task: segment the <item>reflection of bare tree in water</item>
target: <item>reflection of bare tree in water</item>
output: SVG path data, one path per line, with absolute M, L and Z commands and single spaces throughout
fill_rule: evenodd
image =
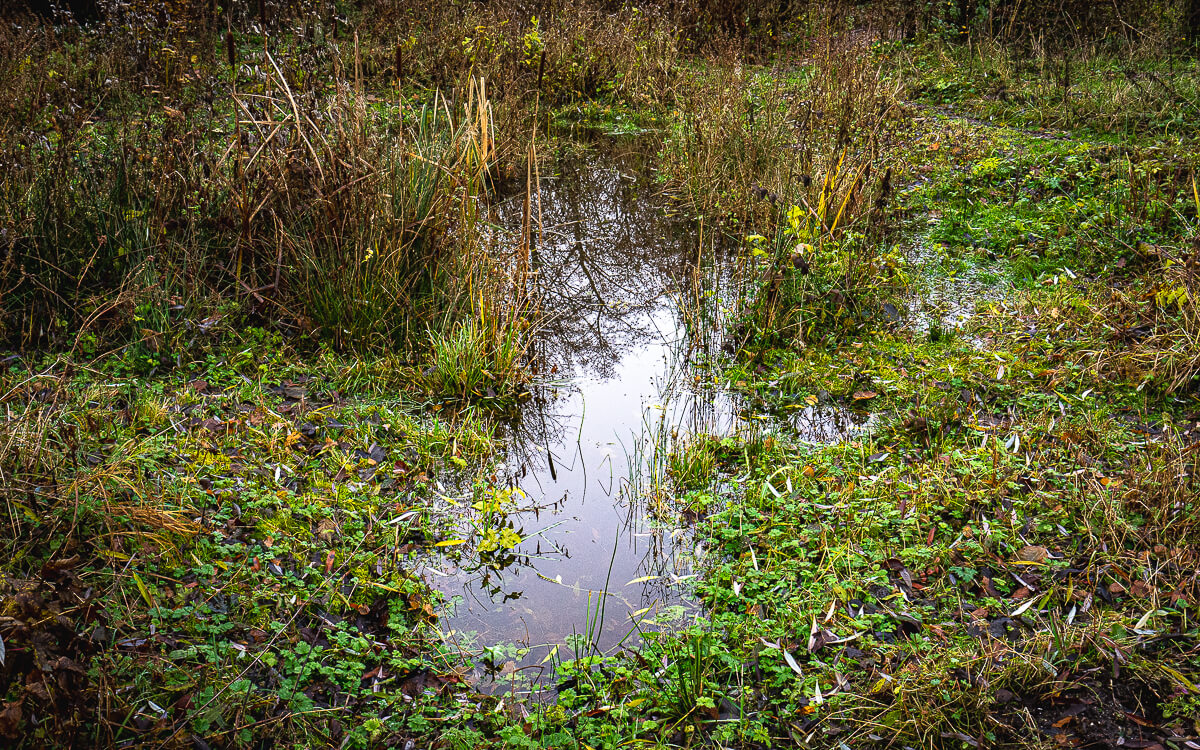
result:
M 697 238 L 686 224 L 669 222 L 656 202 L 646 199 L 653 189 L 645 172 L 633 166 L 634 156 L 630 153 L 601 156 L 590 154 L 561 166 L 558 175 L 541 183 L 543 238 L 534 258 L 541 308 L 546 317 L 538 344 L 547 362 L 562 369 L 571 368 L 578 374 L 598 378 L 610 377 L 615 362 L 624 351 L 660 333 L 651 329 L 650 313 L 658 304 L 663 291 L 684 277 Z M 521 225 L 521 199 L 515 197 L 496 206 L 500 223 L 511 228 Z
M 757 418 L 765 406 L 738 398 L 693 363 L 704 354 L 718 355 L 728 304 L 737 297 L 738 272 L 735 256 L 722 250 L 720 235 L 669 218 L 654 199 L 644 152 L 606 149 L 560 161 L 558 175 L 541 183 L 541 239 L 533 260 L 538 304 L 544 316 L 535 345 L 543 371 L 552 373 L 515 417 L 497 426 L 507 446 L 506 466 L 498 483 L 521 489 L 528 497 L 503 518 L 521 540 L 516 546 L 468 556 L 450 573 L 440 571 L 439 588 L 463 601 L 449 625 L 457 631 L 479 633 L 480 643 L 524 642 L 542 645 L 520 660 L 519 668 L 538 669 L 551 648 L 594 619 L 596 601 L 606 602 L 604 626 L 594 634 L 597 648 L 615 648 L 631 631 L 630 616 L 686 601 L 680 584 L 696 551 L 690 530 L 664 506 L 654 507 L 642 482 L 661 469 L 650 466 L 686 436 L 786 427 L 788 420 L 738 420 L 741 413 Z M 496 201 L 493 219 L 507 232 L 521 231 L 524 196 Z M 821 425 L 816 409 L 805 403 L 805 414 L 793 422 L 803 435 L 805 416 Z

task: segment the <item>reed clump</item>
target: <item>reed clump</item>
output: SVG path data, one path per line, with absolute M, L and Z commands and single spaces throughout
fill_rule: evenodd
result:
M 26 16 L 0 30 L 0 74 L 10 83 L 0 97 L 6 178 L 0 196 L 0 339 L 13 348 L 123 349 L 147 370 L 167 365 L 200 320 L 274 325 L 346 348 L 423 348 L 427 330 L 481 317 L 479 292 L 514 294 L 487 276 L 503 266 L 505 249 L 484 250 L 476 213 L 494 178 L 521 170 L 536 115 L 578 101 L 602 100 L 651 109 L 668 100 L 675 85 L 681 37 L 662 7 L 611 12 L 593 4 L 567 12 L 509 1 L 430 8 L 369 2 L 350 15 L 329 1 L 297 8 L 272 2 L 248 4 L 101 2 L 99 21 L 83 29 Z M 497 319 L 515 321 L 511 309 Z
M 803 64 L 793 70 L 759 71 L 707 63 L 693 86 L 680 93 L 680 104 L 662 153 L 671 190 L 696 213 L 711 217 L 747 242 L 749 254 L 737 343 L 810 340 L 853 320 L 862 310 L 862 301 L 894 276 L 895 264 L 881 250 L 898 163 L 896 139 L 906 117 L 895 86 L 884 74 L 884 64 L 859 38 L 831 32 L 813 40 Z
M 0 197 L 0 336 L 9 347 L 23 348 L 123 346 L 154 366 L 166 363 L 193 322 L 216 315 L 312 333 L 340 348 L 405 347 L 448 316 L 469 313 L 469 289 L 487 286 L 481 276 L 494 268 L 481 253 L 475 213 L 497 153 L 490 89 L 484 77 L 464 77 L 452 92 L 433 91 L 415 105 L 371 92 L 356 39 L 335 39 L 327 25 L 272 36 L 204 33 L 204 28 L 141 19 L 130 10 L 89 31 L 8 27 L 0 35 L 4 87 L 1 155 L 6 175 Z M 225 54 L 203 48 L 220 38 Z

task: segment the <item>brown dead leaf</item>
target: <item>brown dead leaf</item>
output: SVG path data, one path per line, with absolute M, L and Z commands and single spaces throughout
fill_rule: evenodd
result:
M 337 527 L 333 520 L 327 518 L 320 521 L 317 527 L 316 536 L 325 544 L 331 544 L 334 538 L 334 534 L 337 530 Z
M 3 709 L 0 709 L 0 737 L 14 740 L 20 738 L 21 734 L 22 716 L 22 706 L 20 700 L 5 703 Z
M 1038 563 L 1042 563 L 1049 557 L 1049 551 L 1044 546 L 1026 545 L 1018 554 L 1018 560 L 1023 562 Z

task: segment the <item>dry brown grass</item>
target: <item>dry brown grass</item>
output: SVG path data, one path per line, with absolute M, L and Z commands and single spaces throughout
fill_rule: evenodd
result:
M 166 496 L 144 469 L 154 443 L 138 439 L 106 447 L 103 436 L 116 421 L 135 419 L 136 405 L 115 410 L 116 398 L 102 388 L 72 389 L 70 372 L 56 367 L 61 374 L 6 382 L 2 399 L 4 414 L 0 424 L 0 493 L 7 515 L 7 537 L 19 547 L 31 549 L 53 538 L 58 550 L 120 549 L 131 543 L 161 550 L 174 549 L 178 540 L 200 532 L 194 512 L 182 498 Z

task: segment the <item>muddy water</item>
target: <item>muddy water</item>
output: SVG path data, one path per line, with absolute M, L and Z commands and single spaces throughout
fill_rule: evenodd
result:
M 498 480 L 517 490 L 508 495 L 516 508 L 503 521 L 523 540 L 516 547 L 439 562 L 428 577 L 450 601 L 440 625 L 448 640 L 474 655 L 486 650 L 490 673 L 478 672 L 481 683 L 518 691 L 545 678 L 555 661 L 637 643 L 639 632 L 676 626 L 692 612 L 686 593 L 698 551 L 687 527 L 670 512 L 655 512 L 653 490 L 660 485 L 662 448 L 673 435 L 778 429 L 780 425 L 744 410 L 693 362 L 717 355 L 714 334 L 722 297 L 732 298 L 734 258 L 693 224 L 668 216 L 656 195 L 648 155 L 637 143 L 610 143 L 558 163 L 555 176 L 542 179 L 541 241 L 535 260 L 544 323 L 537 338 L 537 361 L 544 382 L 518 419 L 506 426 L 507 455 Z M 808 411 L 796 416 L 790 426 L 815 440 L 837 439 L 855 428 L 841 416 Z M 522 197 L 498 203 L 494 220 L 506 227 L 520 226 Z M 709 325 L 696 322 L 702 310 Z

